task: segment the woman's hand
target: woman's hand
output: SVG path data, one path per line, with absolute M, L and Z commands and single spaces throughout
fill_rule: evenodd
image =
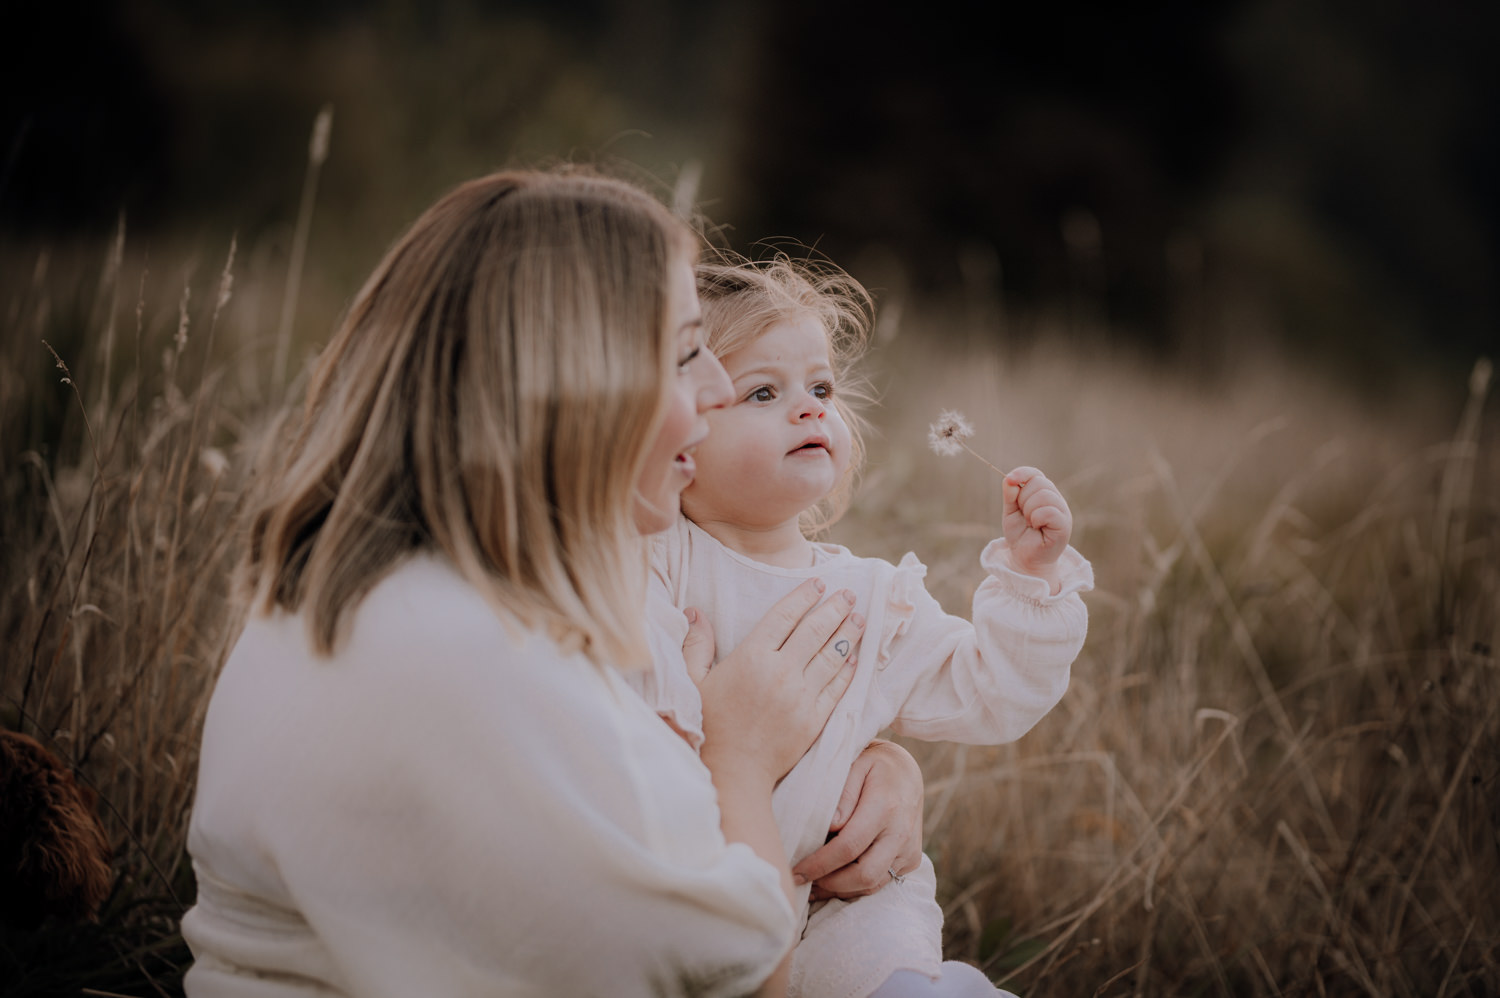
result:
M 821 732 L 825 722 L 853 678 L 855 661 L 854 649 L 865 624 L 863 618 L 853 612 L 853 594 L 844 589 L 819 604 L 825 586 L 820 580 L 808 580 L 776 603 L 740 646 L 713 667 L 699 684 L 703 705 L 703 761 L 716 776 L 726 771 L 740 773 L 773 785 L 798 761 Z
M 1056 565 L 1069 542 L 1073 520 L 1067 504 L 1054 484 L 1036 468 L 1022 466 L 1006 474 L 1003 485 L 1003 532 L 1009 548 L 1010 556 L 1017 570 L 1047 580 L 1054 595 L 1062 589 Z
M 892 872 L 903 875 L 917 868 L 922 851 L 924 790 L 922 772 L 913 757 L 899 745 L 876 739 L 861 753 L 852 767 L 839 802 L 830 831 L 835 833 L 829 842 L 804 858 L 792 871 L 797 883 L 813 882 L 812 900 L 834 897 L 847 899 L 872 893 L 892 882 Z

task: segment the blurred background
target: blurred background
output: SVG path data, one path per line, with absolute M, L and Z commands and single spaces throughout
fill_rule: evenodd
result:
M 971 5 L 635 0 L 496 2 L 492 0 L 82 0 L 10 4 L 0 54 L 0 230 L 8 266 L 30 266 L 27 246 L 104 245 L 124 217 L 135 249 L 187 246 L 211 257 L 236 234 L 241 266 L 285 273 L 305 177 L 308 135 L 320 106 L 332 105 L 334 126 L 309 231 L 309 281 L 342 303 L 404 224 L 453 182 L 499 166 L 563 159 L 633 163 L 666 189 L 701 169 L 700 204 L 740 250 L 768 238 L 816 246 L 894 302 L 977 303 L 965 320 L 1012 344 L 1073 330 L 1216 375 L 1253 347 L 1285 352 L 1378 398 L 1415 370 L 1456 376 L 1495 348 L 1500 311 L 1500 67 L 1491 50 L 1500 35 L 1500 6 L 1486 3 L 1309 3 L 1274 0 L 999 6 L 982 18 Z M 311 314 L 297 332 L 322 340 L 332 315 Z

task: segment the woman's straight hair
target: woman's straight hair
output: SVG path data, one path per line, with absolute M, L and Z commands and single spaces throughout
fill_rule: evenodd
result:
M 675 362 L 666 327 L 667 275 L 673 260 L 694 261 L 693 236 L 659 201 L 628 183 L 575 170 L 499 173 L 463 184 L 426 211 L 380 262 L 316 364 L 303 413 L 279 434 L 267 484 L 251 507 L 245 568 L 258 608 L 304 613 L 315 650 L 330 655 L 359 600 L 401 559 L 423 548 L 441 553 L 505 615 L 527 628 L 540 628 L 597 663 L 632 664 L 645 660 L 642 626 L 643 547 L 634 522 L 636 483 L 665 409 L 665 390 Z

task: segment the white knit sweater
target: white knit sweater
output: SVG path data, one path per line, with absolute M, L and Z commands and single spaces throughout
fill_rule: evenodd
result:
M 442 559 L 421 555 L 394 571 L 362 601 L 335 656 L 321 659 L 309 651 L 303 617 L 280 614 L 251 620 L 226 664 L 208 710 L 189 844 L 200 893 L 181 928 L 197 959 L 185 983 L 192 998 L 272 996 L 739 995 L 768 978 L 791 942 L 795 924 L 774 867 L 721 835 L 715 793 L 705 768 L 613 671 L 563 653 L 544 637 L 504 626 L 499 615 Z

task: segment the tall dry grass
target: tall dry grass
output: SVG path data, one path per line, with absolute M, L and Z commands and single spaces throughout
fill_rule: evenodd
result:
M 990 340 L 988 330 L 938 315 L 913 318 L 875 353 L 872 373 L 885 394 L 866 483 L 836 538 L 868 554 L 920 553 L 935 594 L 959 611 L 977 579 L 976 553 L 999 521 L 999 484 L 978 462 L 926 453 L 925 427 L 940 408 L 962 408 L 981 430 L 972 443 L 999 465 L 1039 464 L 1063 486 L 1078 519 L 1075 543 L 1095 564 L 1090 635 L 1065 701 L 1019 744 L 995 749 L 913 744 L 928 777 L 928 847 L 939 867 L 949 949 L 1024 995 L 1492 995 L 1500 991 L 1500 746 L 1495 648 L 1500 647 L 1500 469 L 1485 384 L 1405 385 L 1376 409 L 1277 362 L 1240 357 L 1222 375 L 1191 378 L 1087 346 L 1028 350 Z M 274 409 L 265 318 L 275 313 L 283 275 L 222 261 L 177 268 L 131 252 L 122 239 L 104 250 L 8 252 L 0 298 L 6 322 L 0 360 L 3 666 L 0 712 L 71 762 L 99 793 L 116 852 L 117 887 L 97 926 L 57 927 L 0 942 L 0 976 L 11 994 L 177 994 L 187 956 L 175 923 L 194 892 L 183 845 L 203 706 L 241 615 L 228 596 L 236 514 L 258 430 Z
M 4 415 L 0 475 L 5 510 L 0 605 L 4 668 L 0 676 L 0 721 L 40 739 L 95 789 L 115 850 L 116 885 L 96 925 L 52 926 L 0 940 L 0 978 L 6 994 L 177 993 L 188 955 L 177 934 L 177 920 L 195 893 L 184 844 L 203 708 L 240 616 L 229 596 L 235 514 L 244 485 L 242 445 L 256 406 L 216 346 L 233 290 L 233 246 L 220 272 L 185 278 L 166 309 L 148 299 L 152 285 L 147 257 L 126 254 L 123 231 L 101 260 L 79 252 L 38 251 L 29 262 L 8 258 L 5 285 L 6 328 L 0 358 L 0 410 Z
M 1500 991 L 1500 520 L 1500 451 L 1485 407 L 1490 367 L 1481 361 L 1466 386 L 1396 382 L 1377 408 L 1270 359 L 1244 356 L 1207 383 L 1093 348 L 999 356 L 994 346 L 935 348 L 916 328 L 892 343 L 878 365 L 885 386 L 884 441 L 844 540 L 894 556 L 913 546 L 929 560 L 929 584 L 951 609 L 962 610 L 977 579 L 976 551 L 999 523 L 999 483 L 979 462 L 922 453 L 922 429 L 941 407 L 965 410 L 980 430 L 970 443 L 1002 467 L 1036 463 L 1060 481 L 1079 521 L 1075 542 L 1096 568 L 1089 638 L 1063 703 L 1018 745 L 994 749 L 914 745 L 929 780 L 928 845 L 942 879 L 949 948 L 1024 995 L 1492 995 Z

